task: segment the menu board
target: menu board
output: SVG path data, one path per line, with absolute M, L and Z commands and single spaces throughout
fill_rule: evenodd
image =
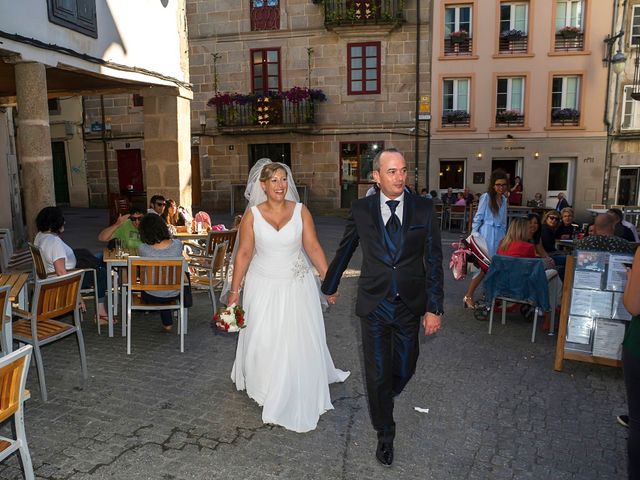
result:
M 605 358 L 619 360 L 621 356 L 621 347 L 627 323 L 631 320 L 631 316 L 624 307 L 622 298 L 627 279 L 627 269 L 624 263 L 632 263 L 633 259 L 631 255 L 604 252 L 584 251 L 576 251 L 575 266 L 565 341 L 565 349 Z

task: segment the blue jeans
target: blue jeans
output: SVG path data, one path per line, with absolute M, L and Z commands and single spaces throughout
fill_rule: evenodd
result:
M 179 295 L 171 297 L 157 297 L 142 290 L 142 300 L 146 302 L 155 303 L 171 303 L 178 299 Z M 173 325 L 173 310 L 160 310 L 159 312 L 162 323 L 164 326 L 168 326 Z

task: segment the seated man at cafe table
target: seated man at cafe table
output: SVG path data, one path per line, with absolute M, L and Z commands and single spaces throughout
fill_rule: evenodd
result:
M 575 242 L 575 250 L 604 251 L 614 253 L 618 253 L 633 254 L 635 250 L 635 246 L 630 242 L 614 235 L 615 221 L 610 214 L 603 213 L 596 216 L 594 223 L 594 235 L 590 235 L 581 240 Z
M 615 208 L 611 208 L 606 212 L 612 216 L 615 224 L 614 231 L 614 235 L 618 237 L 623 238 L 631 242 L 638 242 L 638 236 L 637 231 L 635 226 L 629 222 L 624 222 L 624 216 L 622 210 Z
M 165 206 L 166 204 L 165 197 L 161 195 L 155 195 L 151 197 L 149 207 L 146 213 L 154 213 L 160 215 L 164 212 Z
M 123 248 L 134 250 L 138 249 L 141 243 L 139 228 L 140 222 L 145 213 L 139 208 L 134 206 L 130 208 L 129 214 L 119 216 L 115 223 L 101 231 L 98 236 L 98 240 L 106 242 L 116 239 L 120 240 Z

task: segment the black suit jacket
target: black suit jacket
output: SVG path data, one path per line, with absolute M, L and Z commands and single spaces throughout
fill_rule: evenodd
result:
M 341 243 L 328 270 L 321 288 L 326 295 L 336 293 L 342 275 L 358 245 L 362 244 L 363 254 L 363 261 L 358 287 L 356 314 L 361 317 L 367 317 L 390 292 L 394 276 L 397 282 L 398 291 L 403 301 L 415 315 L 420 316 L 428 312 L 441 312 L 443 308 L 443 276 L 441 243 L 439 226 L 431 199 L 404 194 L 401 246 L 395 256 L 391 254 L 384 239 L 387 234 L 381 215 L 380 204 L 380 193 L 354 201 Z

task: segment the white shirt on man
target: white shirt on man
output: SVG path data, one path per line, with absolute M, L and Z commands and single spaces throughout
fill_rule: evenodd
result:
M 380 190 L 380 203 L 381 213 L 384 225 L 386 225 L 388 221 L 391 217 L 391 211 L 389 207 L 386 202 L 391 199 L 387 197 Z M 395 213 L 402 225 L 403 212 L 404 200 L 405 193 L 403 192 L 400 196 L 394 199 L 395 200 L 400 201 L 396 208 Z

